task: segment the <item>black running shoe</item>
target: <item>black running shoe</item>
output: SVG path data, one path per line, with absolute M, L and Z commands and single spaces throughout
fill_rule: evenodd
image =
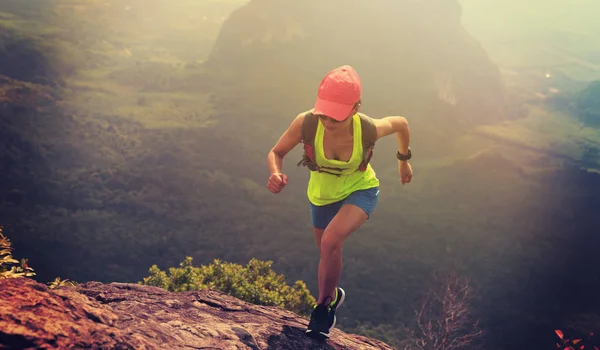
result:
M 313 310 L 309 324 L 307 329 L 306 334 L 313 338 L 320 340 L 323 340 L 329 337 L 330 319 L 329 321 L 330 315 L 329 308 L 324 304 L 318 304 Z

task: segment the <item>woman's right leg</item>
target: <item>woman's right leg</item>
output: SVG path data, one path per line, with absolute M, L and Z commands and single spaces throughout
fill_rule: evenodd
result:
M 316 228 L 318 227 L 313 227 L 314 234 L 315 240 L 316 245 L 320 252 L 321 240 L 321 239 L 323 235 L 324 229 Z
M 311 203 L 311 213 L 315 243 L 319 251 L 319 262 L 318 277 L 320 281 L 323 274 L 322 262 L 323 263 L 322 239 L 324 234 L 332 220 L 338 213 L 343 203 L 342 201 L 322 206 L 316 206 Z M 317 301 L 321 303 L 323 296 L 321 282 L 319 282 L 319 292 Z
M 311 212 L 311 216 L 314 236 L 316 245 L 320 252 L 321 239 L 326 228 L 333 218 L 337 213 L 341 207 L 342 202 L 333 203 L 328 205 L 320 206 L 316 206 L 309 202 Z

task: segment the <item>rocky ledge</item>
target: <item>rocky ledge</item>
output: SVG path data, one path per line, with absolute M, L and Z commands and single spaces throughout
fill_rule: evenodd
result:
M 329 340 L 322 342 L 307 337 L 304 333 L 308 320 L 292 312 L 276 307 L 254 305 L 222 293 L 209 290 L 173 293 L 159 288 L 128 283 L 110 283 L 88 282 L 72 287 L 59 287 L 51 290 L 45 285 L 28 278 L 0 279 L 0 348 L 18 349 L 29 348 L 142 349 L 346 349 L 393 349 L 380 341 L 334 329 Z

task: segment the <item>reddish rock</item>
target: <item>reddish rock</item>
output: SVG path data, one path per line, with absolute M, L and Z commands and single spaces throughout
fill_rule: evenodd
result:
M 27 278 L 0 280 L 0 348 L 69 348 L 104 349 L 319 349 L 393 349 L 381 341 L 346 333 L 338 329 L 332 331 L 330 340 L 324 343 L 308 338 L 304 333 L 308 320 L 284 309 L 251 304 L 219 292 L 206 290 L 193 292 L 172 293 L 159 288 L 134 284 L 89 282 L 73 287 L 61 287 L 53 289 Z

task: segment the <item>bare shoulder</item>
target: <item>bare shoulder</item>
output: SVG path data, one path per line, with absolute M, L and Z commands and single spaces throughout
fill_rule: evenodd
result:
M 375 126 L 377 133 L 377 139 L 387 136 L 394 133 L 398 131 L 402 124 L 406 124 L 406 118 L 398 116 L 386 116 L 388 117 L 376 118 L 370 118 Z
M 376 133 L 376 139 L 378 139 L 389 134 L 390 132 L 389 130 L 391 125 L 390 124 L 389 120 L 385 118 L 377 118 L 373 117 L 363 114 L 363 117 L 369 121 L 375 127 Z
M 298 114 L 291 123 L 288 129 L 288 131 L 295 132 L 300 132 L 303 123 L 305 118 L 305 115 L 309 112 L 313 111 L 312 110 L 308 110 Z

